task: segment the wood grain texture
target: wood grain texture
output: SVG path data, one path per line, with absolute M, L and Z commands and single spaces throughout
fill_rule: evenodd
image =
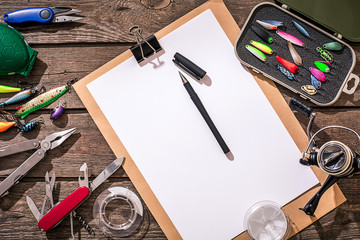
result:
M 16 1 L 2 0 L 0 15 L 19 8 L 39 6 L 70 6 L 83 11 L 80 15 L 84 17 L 83 22 L 64 24 L 52 24 L 44 26 L 34 26 L 27 28 L 18 28 L 33 48 L 40 52 L 29 78 L 18 76 L 0 76 L 1 84 L 15 86 L 19 80 L 34 84 L 41 82 L 48 90 L 64 84 L 71 78 L 76 77 L 80 79 L 128 49 L 134 43 L 134 39 L 127 33 L 130 26 L 138 24 L 144 29 L 143 35 L 147 37 L 206 1 L 188 0 L 182 1 L 174 0 L 173 4 L 163 10 L 147 10 L 138 0 L 64 1 L 51 1 L 39 0 L 35 1 L 21 0 Z M 14 128 L 0 135 L 0 147 L 28 139 L 42 138 L 51 133 L 76 126 L 78 131 L 59 147 L 48 152 L 46 156 L 21 182 L 10 189 L 10 194 L 0 200 L 0 239 L 66 239 L 70 236 L 69 219 L 67 218 L 55 229 L 45 235 L 37 229 L 36 222 L 27 206 L 25 196 L 29 195 L 39 207 L 45 194 L 43 179 L 46 171 L 55 172 L 58 178 L 55 193 L 55 199 L 62 200 L 78 187 L 77 178 L 79 174 L 79 168 L 84 161 L 88 164 L 90 180 L 99 174 L 115 157 L 74 91 L 61 97 L 60 101 L 66 101 L 67 105 L 64 116 L 53 122 L 49 121 L 49 110 L 59 103 L 58 101 L 43 109 L 28 116 L 27 121 L 42 117 L 45 121 L 45 125 L 38 127 L 29 133 L 21 135 Z M 360 173 L 350 178 L 340 180 L 339 185 L 347 198 L 347 202 L 290 239 L 299 240 L 316 239 L 360 239 L 360 201 L 358 197 L 360 192 Z M 315 106 L 307 101 L 318 113 L 314 125 L 314 131 L 328 125 L 344 125 L 360 132 L 358 117 L 360 113 L 360 92 L 356 91 L 354 95 L 342 94 L 339 100 L 332 106 L 324 108 Z M 95 228 L 96 236 L 90 236 L 75 221 L 76 239 L 105 239 L 96 226 L 96 222 L 92 216 L 92 206 L 97 196 L 108 187 L 121 185 L 136 191 L 124 171 L 120 169 L 107 182 L 100 186 L 77 211 Z M 252 9 L 263 0 L 240 1 L 236 0 L 224 0 L 226 5 L 241 29 Z M 0 182 L 30 155 L 31 151 L 0 159 Z M 167 239 L 150 213 L 148 225 L 129 239 Z M 319 138 L 319 143 L 335 138 L 360 151 L 357 139 L 343 131 L 325 131 Z M 353 72 L 360 76 L 360 44 L 350 43 L 356 53 L 357 63 Z M 282 94 L 287 101 L 296 95 L 283 87 L 278 86 Z M 308 119 L 300 114 L 294 113 L 305 130 Z M 1 94 L 0 101 L 5 100 L 13 94 Z M 14 111 L 16 106 L 8 106 L 7 110 Z

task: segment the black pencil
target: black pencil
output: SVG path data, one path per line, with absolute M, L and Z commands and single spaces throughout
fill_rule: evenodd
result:
M 179 72 L 181 78 L 184 86 L 193 102 L 201 114 L 205 121 L 209 127 L 220 146 L 225 154 L 229 160 L 233 160 L 234 158 L 230 150 L 220 134 L 215 125 L 211 119 L 200 99 L 196 93 L 187 79 Z

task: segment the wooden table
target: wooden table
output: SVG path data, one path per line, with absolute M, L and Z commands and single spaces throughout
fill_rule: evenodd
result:
M 18 80 L 26 81 L 31 84 L 43 83 L 48 90 L 64 84 L 70 79 L 75 77 L 80 79 L 123 52 L 135 43 L 128 33 L 129 27 L 136 24 L 142 27 L 146 36 L 154 33 L 203 3 L 203 0 L 175 0 L 173 4 L 163 10 L 151 10 L 146 8 L 137 0 L 66 1 L 62 0 L 52 1 L 39 0 L 35 2 L 22 0 L 1 0 L 1 14 L 24 7 L 47 6 L 67 6 L 82 10 L 83 21 L 78 23 L 56 24 L 18 29 L 33 48 L 40 51 L 30 76 L 26 78 L 19 76 L 0 76 L 1 84 L 14 86 Z M 67 239 L 70 235 L 68 217 L 55 229 L 45 235 L 38 230 L 36 222 L 27 205 L 25 196 L 29 195 L 37 205 L 41 206 L 44 194 L 44 176 L 47 171 L 56 173 L 57 178 L 54 195 L 55 201 L 63 199 L 78 187 L 79 168 L 85 161 L 88 165 L 90 180 L 99 174 L 115 157 L 74 91 L 60 98 L 67 103 L 65 113 L 61 118 L 53 122 L 49 121 L 49 112 L 59 101 L 30 115 L 27 121 L 43 117 L 45 124 L 28 133 L 21 135 L 14 128 L 0 135 L 0 147 L 28 139 L 42 138 L 53 132 L 74 127 L 78 129 L 76 134 L 71 137 L 59 147 L 48 152 L 47 156 L 18 184 L 11 188 L 10 194 L 0 200 L 0 239 Z M 347 202 L 295 236 L 291 239 L 360 239 L 360 177 L 358 174 L 350 178 L 339 181 L 339 185 L 347 198 Z M 314 107 L 318 115 L 314 125 L 315 130 L 328 125 L 343 125 L 360 132 L 357 117 L 360 112 L 360 94 L 358 90 L 354 95 L 343 94 L 335 104 L 329 107 Z M 109 181 L 101 185 L 77 211 L 95 228 L 96 236 L 92 237 L 75 221 L 76 238 L 99 239 L 104 238 L 92 216 L 92 207 L 97 196 L 108 187 L 121 185 L 136 191 L 126 174 L 121 169 L 112 176 Z M 259 0 L 240 1 L 236 0 L 225 0 L 226 5 L 241 28 L 253 7 L 263 1 Z M 150 214 L 147 227 L 128 239 L 167 239 L 154 219 Z M 1 159 L 0 176 L 1 181 L 26 159 L 32 151 Z M 357 140 L 346 134 L 338 134 L 338 140 L 346 142 L 355 149 L 359 149 Z M 280 86 L 278 87 L 287 101 L 296 95 Z M 350 43 L 357 55 L 357 62 L 360 62 L 360 44 Z M 295 113 L 305 130 L 307 123 L 307 118 Z M 360 63 L 355 66 L 355 74 L 360 75 Z M 1 101 L 11 96 L 10 94 L 1 94 Z M 322 140 L 329 140 L 329 135 L 323 135 Z M 10 107 L 6 110 L 14 112 L 15 107 Z M 118 110 L 114 102 L 114 110 Z M 114 209 L 120 211 L 119 207 Z

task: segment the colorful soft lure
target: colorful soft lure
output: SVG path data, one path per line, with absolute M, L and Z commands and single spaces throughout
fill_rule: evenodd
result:
M 277 65 L 277 69 L 282 73 L 290 80 L 294 80 L 295 77 L 293 73 L 290 72 L 290 71 L 283 67 L 278 64 Z
M 266 61 L 266 58 L 265 54 L 258 49 L 252 46 L 248 45 L 246 45 L 247 50 L 248 50 L 255 56 L 259 59 L 264 62 Z
M 341 44 L 338 42 L 329 42 L 331 43 L 327 43 L 323 45 L 323 49 L 324 48 L 328 50 L 338 51 L 342 49 L 343 48 L 342 44 Z
M 319 70 L 325 73 L 329 73 L 330 72 L 330 68 L 326 63 L 319 61 L 315 61 L 314 64 Z
M 0 132 L 4 132 L 8 130 L 8 129 L 16 124 L 16 121 L 0 121 Z
M 322 82 L 326 80 L 325 74 L 321 71 L 315 68 L 310 67 L 309 70 L 314 77 L 320 81 L 322 81 Z
M 333 57 L 327 50 L 320 48 L 322 47 L 317 47 L 316 50 L 324 60 L 330 63 L 334 62 L 333 61 Z
M 268 30 L 276 30 L 277 28 L 277 26 L 272 25 L 268 23 L 258 20 L 256 20 L 257 23 L 264 28 Z
M 279 27 L 279 26 L 283 26 L 283 22 L 274 20 L 262 20 L 262 22 L 267 23 L 274 26 Z
M 321 82 L 317 79 L 316 78 L 316 77 L 311 74 L 311 81 L 312 87 L 313 85 L 316 89 L 320 89 L 321 87 Z
M 292 21 L 292 22 L 296 29 L 303 35 L 308 38 L 310 38 L 310 37 L 309 33 L 304 29 L 306 28 L 303 28 L 300 24 L 293 20 Z
M 301 47 L 304 47 L 305 45 L 301 40 L 294 36 L 285 32 L 277 30 L 276 33 L 281 37 L 286 40 L 291 42 L 292 43 Z
M 2 85 L 0 85 L 0 93 L 10 93 L 19 92 L 23 89 L 18 87 L 13 87 Z
M 254 25 L 251 25 L 251 29 L 263 40 L 266 42 L 271 43 L 273 42 L 273 38 L 271 37 L 269 33 L 262 28 L 258 26 Z
M 34 95 L 41 89 L 42 85 L 40 84 L 34 88 L 25 90 L 18 93 L 9 99 L 2 103 L 0 103 L 0 107 L 2 107 L 8 105 L 14 104 L 25 100 L 28 98 L 33 96 Z
M 314 86 L 310 85 L 305 85 L 301 86 L 301 89 L 305 92 L 310 95 L 315 95 L 317 92 L 316 88 Z
M 302 64 L 302 59 L 295 49 L 290 41 L 288 41 L 288 45 L 290 53 L 295 64 L 299 66 L 303 65 Z
M 273 52 L 273 50 L 271 48 L 264 44 L 263 43 L 252 40 L 250 42 L 251 46 L 252 45 L 263 52 L 269 54 L 270 56 Z
M 61 96 L 70 88 L 71 84 L 72 84 L 78 80 L 76 79 L 72 79 L 65 85 L 51 90 L 47 92 L 42 94 L 26 103 L 26 104 L 22 105 L 15 114 L 15 117 L 21 117 L 22 119 L 28 115 L 29 114 L 50 104 L 56 100 Z
M 279 56 L 276 56 L 276 59 L 287 69 L 293 73 L 296 73 L 294 74 L 298 73 L 299 70 L 297 66 L 294 64 L 284 59 Z

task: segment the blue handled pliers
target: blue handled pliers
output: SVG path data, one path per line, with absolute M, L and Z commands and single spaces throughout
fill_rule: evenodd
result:
M 6 23 L 11 24 L 20 24 L 32 22 L 45 24 L 50 23 L 70 22 L 77 21 L 83 19 L 82 17 L 68 16 L 67 15 L 73 14 L 82 12 L 79 10 L 73 9 L 69 7 L 35 7 L 31 8 L 27 8 L 21 9 L 6 13 L 3 18 Z

